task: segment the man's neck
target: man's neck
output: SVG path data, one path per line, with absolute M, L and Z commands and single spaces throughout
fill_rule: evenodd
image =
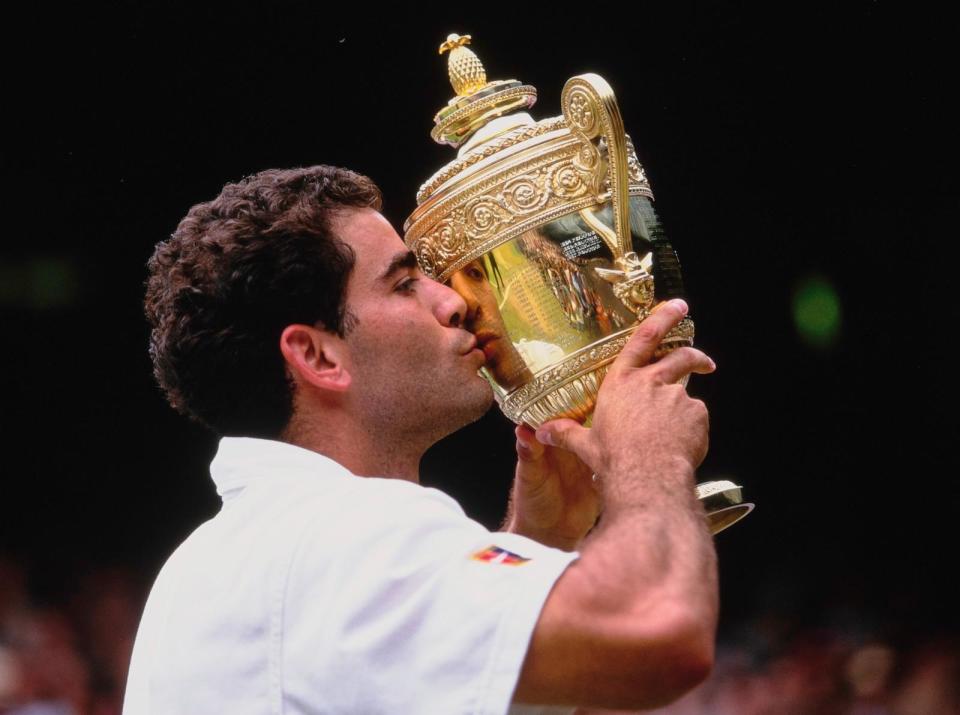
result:
M 292 420 L 280 438 L 283 441 L 321 454 L 339 463 L 355 475 L 369 477 L 397 478 L 419 483 L 419 465 L 426 448 L 421 449 L 411 444 L 403 444 L 393 436 L 354 426 L 341 419 L 334 425 Z

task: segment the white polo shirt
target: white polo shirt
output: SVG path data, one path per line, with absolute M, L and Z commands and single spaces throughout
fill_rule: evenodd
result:
M 440 491 L 397 479 L 359 478 L 325 456 L 284 443 L 254 439 L 224 438 L 210 470 L 224 505 L 218 514 L 195 531 L 170 557 L 153 585 L 137 635 L 124 704 L 124 715 L 148 715 L 375 713 L 440 715 L 569 712 L 564 710 L 509 706 L 532 631 L 551 587 L 576 554 L 549 548 L 518 535 L 491 532 L 467 517 L 456 502 Z

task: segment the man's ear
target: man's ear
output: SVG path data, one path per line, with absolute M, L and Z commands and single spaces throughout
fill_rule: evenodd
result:
M 311 326 L 300 324 L 287 325 L 280 336 L 280 348 L 289 369 L 296 377 L 320 389 L 342 392 L 346 391 L 351 383 L 351 376 L 346 364 L 347 350 L 344 340 L 335 334 Z

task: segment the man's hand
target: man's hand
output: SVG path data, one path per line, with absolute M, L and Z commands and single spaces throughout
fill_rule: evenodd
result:
M 601 499 L 591 474 L 632 474 L 636 477 L 614 487 L 620 492 L 625 488 L 642 501 L 645 490 L 665 488 L 659 474 L 681 473 L 688 482 L 707 451 L 707 414 L 702 402 L 690 399 L 678 380 L 689 373 L 710 373 L 716 368 L 711 359 L 694 348 L 679 348 L 652 365 L 654 354 L 664 335 L 687 313 L 687 305 L 680 300 L 662 304 L 639 327 L 609 370 L 599 391 L 592 429 L 570 419 L 559 419 L 542 424 L 535 434 L 525 426 L 517 427 L 518 465 L 505 529 L 561 549 L 574 549 L 594 525 L 601 509 Z M 673 469 L 678 459 L 684 469 Z
M 516 429 L 518 461 L 505 530 L 526 536 L 546 545 L 572 551 L 595 524 L 601 509 L 601 499 L 592 477 L 592 471 L 573 453 L 558 447 L 549 447 L 538 442 L 532 429 L 523 424 Z
M 689 347 L 675 349 L 656 362 L 651 362 L 662 339 L 686 314 L 687 306 L 682 300 L 672 300 L 660 304 L 637 328 L 617 358 L 611 365 L 600 388 L 590 429 L 571 419 L 558 419 L 544 423 L 535 433 L 539 441 L 575 452 L 589 468 L 603 479 L 609 475 L 623 475 L 616 479 L 615 494 L 605 487 L 605 511 L 620 496 L 630 495 L 630 500 L 644 503 L 644 490 L 665 488 L 660 473 L 682 476 L 692 492 L 694 471 L 705 457 L 708 444 L 708 414 L 702 402 L 690 398 L 678 381 L 690 373 L 709 374 L 717 368 L 712 360 L 699 350 Z
M 688 311 L 685 302 L 673 300 L 664 303 L 639 325 L 604 377 L 589 430 L 573 420 L 556 420 L 542 424 L 536 433 L 539 442 L 573 451 L 603 482 L 603 518 L 579 547 L 580 558 L 563 572 L 546 600 L 531 639 L 514 697 L 516 703 L 571 704 L 596 708 L 647 710 L 664 706 L 703 680 L 713 665 L 718 607 L 716 557 L 704 512 L 694 493 L 695 470 L 705 455 L 708 442 L 708 416 L 705 406 L 676 383 L 689 373 L 712 373 L 715 365 L 702 351 L 681 347 L 652 363 L 658 346 Z

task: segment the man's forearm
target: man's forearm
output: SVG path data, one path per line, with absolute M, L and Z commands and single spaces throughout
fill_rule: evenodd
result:
M 608 708 L 654 708 L 664 706 L 703 680 L 712 668 L 718 608 L 716 558 L 703 510 L 693 495 L 692 468 L 683 476 L 658 470 L 642 500 L 624 499 L 618 474 L 605 477 L 611 500 L 600 522 L 582 545 L 580 557 L 558 581 L 531 645 L 518 698 L 523 702 L 541 702 L 548 691 L 555 697 L 549 702 L 570 702 Z M 529 684 L 538 682 L 543 691 Z
M 639 608 L 638 597 L 653 601 L 679 604 L 710 633 L 715 631 L 718 608 L 716 554 L 702 506 L 695 496 L 693 470 L 689 465 L 678 464 L 669 470 L 662 470 L 658 477 L 640 480 L 611 475 L 603 477 L 606 506 L 601 521 L 582 545 L 581 565 L 595 583 L 604 585 L 602 599 L 626 599 Z M 613 563 L 623 565 L 613 580 L 609 565 Z

